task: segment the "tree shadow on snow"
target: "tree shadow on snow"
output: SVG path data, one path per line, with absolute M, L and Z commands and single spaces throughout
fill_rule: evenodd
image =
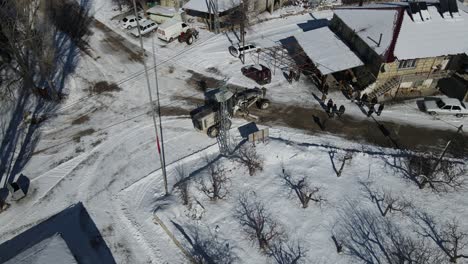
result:
M 39 129 L 46 119 L 53 117 L 55 111 L 60 103 L 60 99 L 64 92 L 67 79 L 75 70 L 79 61 L 80 51 L 79 44 L 82 49 L 84 43 L 77 41 L 77 37 L 54 28 L 50 30 L 54 30 L 53 39 L 55 48 L 54 53 L 54 63 L 49 75 L 45 76 L 38 71 L 33 73 L 35 81 L 35 89 L 30 89 L 24 84 L 19 84 L 18 93 L 7 102 L 0 103 L 0 111 L 5 118 L 0 119 L 0 187 L 5 185 L 9 182 L 13 182 L 15 178 L 23 169 L 32 156 L 40 136 Z M 90 7 L 89 0 L 82 0 L 81 5 L 83 12 L 88 12 Z M 53 98 L 45 91 L 50 88 L 51 83 L 58 98 Z M 80 21 L 76 21 L 73 23 L 80 23 Z

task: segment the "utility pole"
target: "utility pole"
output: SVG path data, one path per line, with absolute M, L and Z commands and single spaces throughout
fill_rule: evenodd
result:
M 142 38 L 139 21 L 140 20 L 136 19 L 138 32 L 139 34 L 140 46 L 143 58 L 142 62 L 144 67 L 146 81 L 151 109 L 154 128 L 156 137 L 156 141 L 160 160 L 161 166 L 164 182 L 165 194 L 168 195 L 168 188 L 164 156 L 163 150 L 161 151 L 159 140 L 158 132 L 158 128 L 156 120 L 156 112 L 153 103 L 151 88 L 148 73 L 148 69 L 144 57 L 145 51 Z M 138 17 L 137 9 L 135 0 L 133 0 L 133 4 L 134 12 L 135 17 Z M 158 106 L 159 108 L 159 101 Z
M 435 171 L 445 155 L 448 149 L 456 135 L 462 131 L 463 125 L 460 125 L 460 127 L 458 127 L 457 132 L 455 134 L 454 138 L 450 139 L 447 143 L 442 153 L 438 159 L 434 167 L 431 171 L 431 176 L 434 172 L 435 174 Z
M 240 34 L 242 45 L 242 47 L 245 47 L 245 22 L 247 18 L 247 11 L 245 7 L 244 0 L 243 0 L 241 5 L 242 11 L 241 9 L 242 16 L 240 26 Z M 242 49 L 240 58 L 241 58 L 242 63 L 245 64 L 245 49 Z

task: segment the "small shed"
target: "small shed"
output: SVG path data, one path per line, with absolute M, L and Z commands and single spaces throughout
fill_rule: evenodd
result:
M 11 200 L 16 201 L 17 201 L 23 198 L 27 195 L 29 188 L 30 182 L 29 178 L 22 174 L 18 177 L 18 178 L 16 182 L 8 183 L 7 186 L 8 189 L 11 194 Z

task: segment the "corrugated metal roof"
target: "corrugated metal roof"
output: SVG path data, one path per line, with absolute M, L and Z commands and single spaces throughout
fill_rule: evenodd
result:
M 363 65 L 363 63 L 357 56 L 357 55 L 348 48 L 328 27 L 322 27 L 322 28 L 311 30 L 303 33 L 297 34 L 294 37 L 307 55 L 316 65 L 322 74 L 328 74 L 352 68 Z

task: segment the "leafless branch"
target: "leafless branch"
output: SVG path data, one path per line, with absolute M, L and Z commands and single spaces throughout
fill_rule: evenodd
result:
M 258 171 L 262 171 L 263 169 L 263 157 L 259 155 L 256 151 L 255 147 L 251 144 L 246 143 L 244 144 L 238 148 L 237 153 L 233 156 L 236 158 L 240 161 L 240 163 L 247 167 L 250 176 L 252 176 Z
M 319 187 L 311 187 L 307 180 L 305 176 L 302 177 L 296 180 L 292 178 L 289 172 L 285 168 L 282 164 L 282 171 L 280 175 L 284 181 L 286 186 L 295 192 L 301 203 L 303 208 L 307 208 L 310 201 L 314 201 L 320 205 L 325 199 L 321 196 Z
M 459 224 L 457 220 L 453 220 L 444 224 L 438 224 L 433 216 L 425 212 L 416 212 L 413 219 L 418 227 L 417 231 L 422 237 L 431 239 L 437 246 L 448 258 L 450 263 L 457 263 L 461 259 L 468 259 L 468 249 L 466 248 L 468 244 L 468 234 L 460 230 Z
M 251 193 L 244 193 L 239 196 L 237 207 L 235 213 L 235 217 L 241 225 L 251 241 L 257 241 L 261 250 L 267 250 L 270 244 L 273 240 L 280 239 L 284 236 L 282 229 L 279 224 L 275 221 L 265 207 L 263 203 L 258 200 L 255 194 Z
M 208 175 L 207 179 L 203 178 L 200 181 L 200 190 L 207 196 L 212 200 L 223 199 L 228 193 L 227 187 L 230 181 L 226 174 L 225 168 L 217 162 L 211 159 L 207 156 L 205 156 L 204 159 L 207 164 L 207 169 Z
M 328 154 L 329 154 L 333 169 L 337 176 L 338 177 L 340 177 L 347 162 L 349 163 L 352 159 L 353 157 L 353 153 L 349 151 L 347 151 L 343 154 L 341 154 L 335 155 L 338 153 L 335 151 L 329 151 Z M 335 164 L 335 158 L 337 162 L 340 166 L 338 170 Z
M 387 213 L 398 212 L 405 214 L 408 209 L 412 206 L 411 203 L 406 200 L 402 197 L 397 197 L 393 195 L 391 191 L 384 189 L 380 189 L 373 187 L 374 183 L 371 181 L 359 181 L 360 186 L 361 184 L 361 189 L 364 193 L 365 197 L 369 199 L 373 203 L 376 205 L 381 215 L 385 217 Z

